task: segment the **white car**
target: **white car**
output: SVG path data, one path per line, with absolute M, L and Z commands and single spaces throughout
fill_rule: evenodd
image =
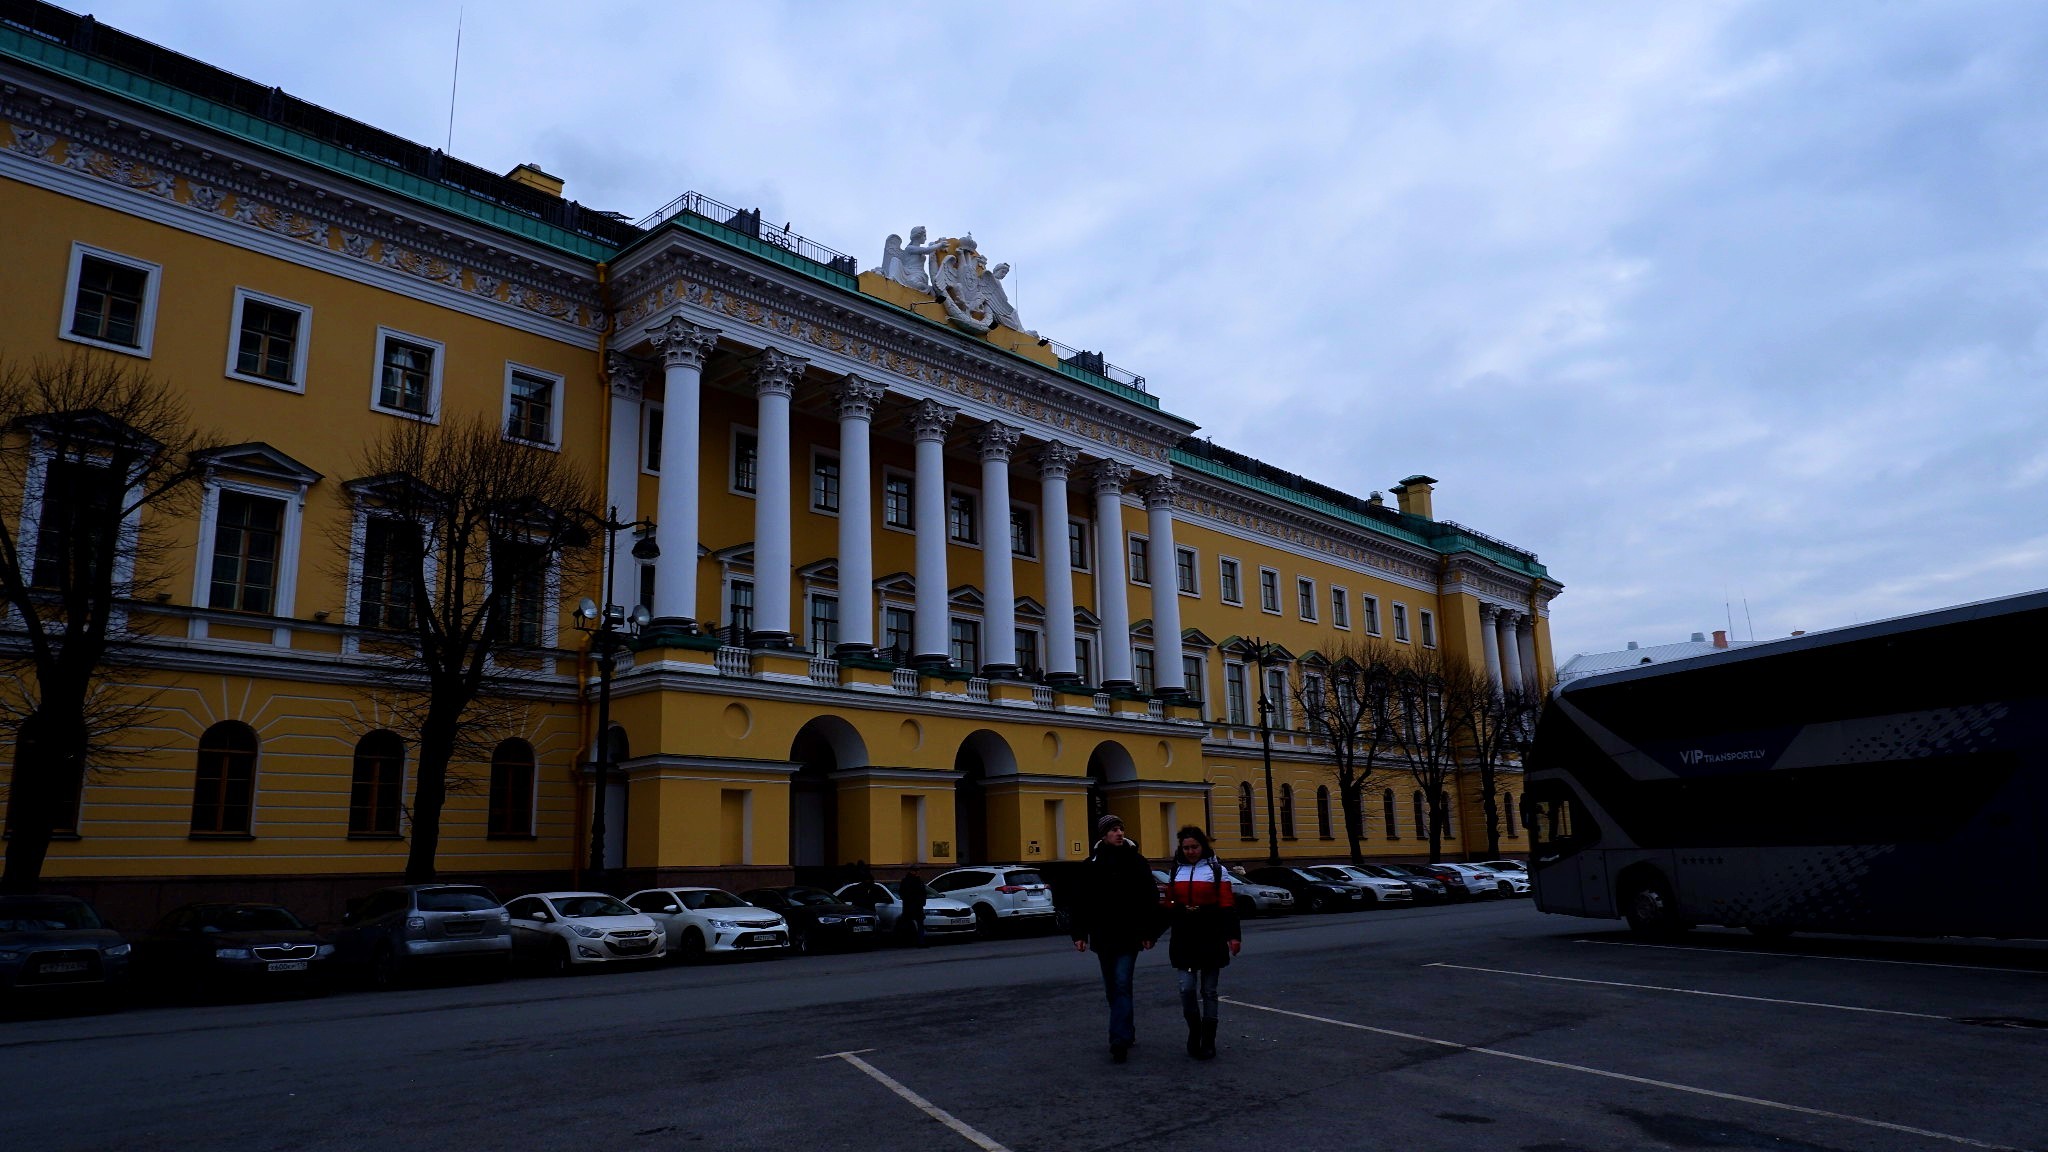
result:
M 1257 914 L 1275 915 L 1294 911 L 1295 896 L 1287 890 L 1276 886 L 1259 884 L 1232 873 L 1226 872 L 1227 882 L 1232 886 L 1234 902 L 1246 909 Z
M 984 932 L 993 932 L 998 925 L 1053 924 L 1056 913 L 1050 888 L 1037 868 L 1031 866 L 992 865 L 959 868 L 941 874 L 927 883 L 933 894 L 949 897 L 968 905 L 974 914 L 978 925 Z
M 790 943 L 789 927 L 783 917 L 771 910 L 759 908 L 724 890 L 699 886 L 643 890 L 627 897 L 625 903 L 655 921 L 662 928 L 669 949 L 689 963 L 711 954 L 784 950 Z
M 515 959 L 526 959 L 558 974 L 579 966 L 624 961 L 653 961 L 666 956 L 666 943 L 662 929 L 654 920 L 609 895 L 593 892 L 555 892 L 524 895 L 507 903 Z
M 1308 871 L 1334 881 L 1351 884 L 1360 888 L 1368 894 L 1370 904 L 1406 904 L 1414 902 L 1414 889 L 1405 882 L 1377 876 L 1348 864 L 1312 866 Z
M 873 886 L 883 891 L 874 893 L 865 883 L 848 884 L 834 893 L 839 899 L 859 907 L 869 907 L 871 901 L 882 931 L 908 937 L 911 928 L 902 918 L 900 882 L 887 882 Z M 925 930 L 927 935 L 974 934 L 978 926 L 973 908 L 958 899 L 928 894 L 925 907 Z
M 1514 883 L 1504 876 L 1480 865 L 1445 862 L 1433 867 L 1449 869 L 1463 877 L 1466 895 L 1473 898 L 1484 896 L 1508 896 L 1515 893 Z M 1526 891 L 1528 882 L 1525 877 L 1521 882 L 1522 890 Z

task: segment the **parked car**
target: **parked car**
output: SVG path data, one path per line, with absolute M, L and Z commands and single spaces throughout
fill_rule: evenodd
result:
M 1309 870 L 1315 874 L 1334 881 L 1354 884 L 1366 893 L 1368 906 L 1383 904 L 1411 904 L 1415 898 L 1412 887 L 1406 881 L 1373 875 L 1357 867 L 1342 864 L 1313 866 Z
M 335 947 L 287 909 L 273 904 L 238 903 L 192 903 L 173 910 L 134 942 L 134 961 L 139 979 L 161 992 L 233 993 L 238 992 L 325 992 Z
M 1501 889 L 1505 896 L 1529 895 L 1531 883 L 1526 865 L 1520 861 L 1510 860 L 1482 861 L 1480 866 L 1494 872 L 1504 887 Z
M 1518 873 L 1526 875 L 1528 870 L 1525 862 L 1516 860 L 1493 860 L 1480 862 L 1480 866 L 1499 873 Z
M 752 905 L 736 895 L 716 888 L 687 887 L 645 890 L 628 896 L 624 903 L 661 925 L 669 954 L 691 963 L 708 955 L 781 950 L 790 945 L 789 923 L 777 912 Z
M 69 896 L 0 896 L 0 994 L 8 1003 L 21 996 L 52 992 L 81 992 L 107 998 L 125 987 L 132 946 L 85 901 Z
M 1297 906 L 1313 913 L 1358 910 L 1364 908 L 1366 898 L 1363 890 L 1353 884 L 1334 881 L 1301 868 L 1289 867 L 1263 867 L 1250 872 L 1250 878 L 1255 882 L 1284 888 L 1294 895 Z
M 351 904 L 335 937 L 336 960 L 364 971 L 378 986 L 391 986 L 429 967 L 475 965 L 491 979 L 502 977 L 510 967 L 513 945 L 509 914 L 489 889 L 475 885 L 429 884 L 387 887 Z
M 839 899 L 876 913 L 880 932 L 900 937 L 911 936 L 911 924 L 903 919 L 900 886 L 897 881 L 870 886 L 858 883 L 845 886 L 836 893 Z M 974 911 L 969 905 L 951 897 L 928 895 L 925 907 L 925 931 L 928 936 L 947 935 L 973 935 L 978 927 Z M 864 894 L 858 890 L 869 888 Z
M 1257 883 L 1233 873 L 1226 872 L 1226 881 L 1232 885 L 1234 901 L 1241 907 L 1240 914 L 1278 915 L 1293 912 L 1296 902 L 1293 893 L 1283 887 Z
M 966 904 L 973 910 L 980 929 L 985 933 L 993 933 L 999 926 L 1052 925 L 1055 915 L 1053 896 L 1040 871 L 1034 866 L 976 866 L 956 869 L 940 874 L 927 884 L 934 894 L 946 896 Z
M 1424 866 L 1446 883 L 1454 898 L 1472 899 L 1485 898 L 1496 898 L 1502 895 L 1495 874 L 1476 865 L 1445 863 Z
M 666 937 L 660 924 L 614 897 L 598 892 L 552 892 L 524 895 L 507 903 L 516 958 L 558 975 L 588 965 L 658 961 L 667 955 Z
M 1393 878 L 1409 883 L 1414 890 L 1416 903 L 1441 903 L 1451 899 L 1451 893 L 1445 882 L 1425 867 L 1416 865 L 1385 863 L 1381 864 L 1369 864 L 1361 866 L 1369 872 L 1381 872 Z
M 875 914 L 843 902 L 828 892 L 805 886 L 787 886 L 778 888 L 750 889 L 739 894 L 749 903 L 781 914 L 789 924 L 792 950 L 802 954 L 833 948 L 872 947 L 878 935 L 878 919 Z

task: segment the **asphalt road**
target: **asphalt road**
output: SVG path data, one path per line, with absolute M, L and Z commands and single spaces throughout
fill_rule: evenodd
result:
M 19 1149 L 889 1149 L 1434 1150 L 1767 1149 L 1803 1152 L 2048 1146 L 2048 1029 L 1980 1021 L 2048 1021 L 2048 946 L 1920 944 L 1800 938 L 1770 946 L 1738 933 L 1699 932 L 1675 947 L 1646 947 L 1601 922 L 1548 917 L 1517 901 L 1251 923 L 1243 957 L 1226 971 L 1219 1059 L 1190 1061 L 1164 947 L 1144 957 L 1139 969 L 1139 1043 L 1126 1066 L 1111 1065 L 1097 967 L 1058 938 L 977 941 L 923 949 L 340 995 L 309 1001 L 164 1008 L 0 1024 L 0 1148 Z

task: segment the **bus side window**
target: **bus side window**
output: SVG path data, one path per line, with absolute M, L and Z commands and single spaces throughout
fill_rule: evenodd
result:
M 1590 845 L 1597 837 L 1597 830 L 1578 812 L 1579 804 L 1568 785 L 1555 779 L 1534 784 L 1523 798 L 1523 819 L 1531 838 L 1531 854 L 1555 856 L 1568 854 Z

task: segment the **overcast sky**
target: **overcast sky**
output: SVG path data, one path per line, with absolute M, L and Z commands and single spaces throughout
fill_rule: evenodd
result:
M 467 3 L 453 151 L 500 171 L 527 160 L 566 179 L 571 198 L 638 217 L 690 189 L 748 208 L 873 266 L 888 232 L 974 233 L 985 254 L 1015 266 L 1009 283 L 1027 325 L 1143 374 L 1164 405 L 1226 445 L 1361 495 L 1419 471 L 1437 477 L 1436 513 L 1536 551 L 1566 588 L 1551 616 L 1560 658 L 1727 626 L 1741 639 L 1829 627 L 2048 586 L 2048 7 L 2037 3 L 1167 4 Z M 444 142 L 458 10 L 456 1 L 70 0 L 108 23 L 419 141 Z

